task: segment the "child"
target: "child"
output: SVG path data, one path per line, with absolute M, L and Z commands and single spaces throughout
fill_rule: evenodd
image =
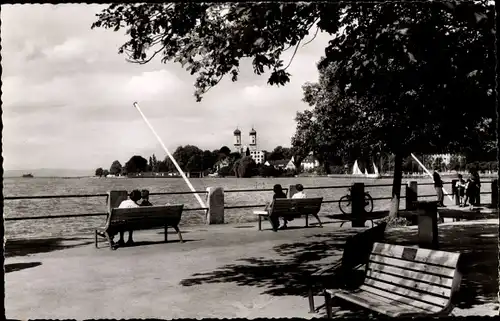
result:
M 144 189 L 144 190 L 141 191 L 141 195 L 142 201 L 140 205 L 141 206 L 152 206 L 153 204 L 149 202 L 149 191 Z
M 464 201 L 465 193 L 466 183 L 461 174 L 459 174 L 458 177 L 458 182 L 456 183 L 456 187 L 458 191 L 459 201 L 459 207 L 462 207 L 466 205 L 464 205 Z
M 467 205 L 467 201 L 469 201 L 471 211 L 473 208 L 474 203 L 475 205 L 476 189 L 476 182 L 475 182 L 473 177 L 471 175 L 467 180 L 465 192 L 466 196 L 464 204 L 465 207 Z

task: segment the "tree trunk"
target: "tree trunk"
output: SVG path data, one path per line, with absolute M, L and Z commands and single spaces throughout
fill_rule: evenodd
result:
M 392 217 L 397 217 L 398 215 L 400 200 L 401 189 L 402 177 L 402 171 L 403 153 L 398 151 L 395 155 L 394 162 L 393 187 L 392 185 L 392 197 L 390 211 L 389 215 Z

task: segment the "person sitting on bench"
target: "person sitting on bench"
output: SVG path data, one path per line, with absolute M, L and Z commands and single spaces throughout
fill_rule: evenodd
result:
M 140 207 L 138 206 L 140 205 L 136 203 L 141 199 L 141 192 L 138 190 L 133 190 L 129 195 L 128 199 L 121 202 L 118 208 L 131 208 Z M 126 244 L 129 245 L 133 244 L 132 233 L 132 231 L 128 231 L 129 233 L 129 237 L 127 243 L 124 242 L 124 231 L 120 231 L 120 238 L 117 245 L 122 246 Z
M 297 184 L 295 187 L 297 191 L 291 198 L 294 199 L 299 199 L 306 198 L 306 195 L 304 191 L 303 193 L 303 189 L 304 189 L 302 184 Z M 293 220 L 295 218 L 283 218 L 283 225 L 279 228 L 281 229 L 285 229 L 287 228 L 287 224 L 288 222 Z
M 279 184 L 275 184 L 273 188 L 273 192 L 274 192 L 273 196 L 273 200 L 274 200 L 278 198 L 287 198 L 286 194 L 284 193 L 281 185 Z M 271 219 L 272 227 L 274 231 L 277 231 L 279 224 L 279 219 L 280 218 L 272 216 Z M 267 203 L 265 210 L 268 210 L 270 205 L 270 203 Z M 285 224 L 286 226 L 286 222 L 285 220 Z
M 153 205 L 149 200 L 149 191 L 145 189 L 141 191 L 141 195 L 142 201 L 140 205 L 141 206 L 153 206 Z

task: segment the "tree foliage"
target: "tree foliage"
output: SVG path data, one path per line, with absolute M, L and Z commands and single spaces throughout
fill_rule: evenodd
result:
M 103 177 L 101 176 L 103 176 L 103 172 L 104 172 L 102 167 L 100 167 L 96 169 L 95 172 L 95 176 Z
M 137 155 L 135 155 L 130 158 L 128 162 L 126 162 L 125 166 L 127 173 L 137 173 L 144 172 L 147 170 L 148 160 L 147 160 L 141 156 Z
M 110 174 L 114 175 L 118 175 L 122 173 L 122 167 L 121 163 L 117 160 L 115 160 L 110 167 L 109 172 Z

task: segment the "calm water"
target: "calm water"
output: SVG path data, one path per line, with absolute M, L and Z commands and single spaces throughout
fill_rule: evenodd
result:
M 75 178 L 71 179 L 55 178 L 4 178 L 4 196 L 62 195 L 67 194 L 98 194 L 113 190 L 147 189 L 154 192 L 190 191 L 182 178 L 114 178 Z M 302 177 L 300 178 L 239 178 L 192 178 L 191 182 L 197 191 L 202 191 L 211 186 L 222 186 L 226 190 L 272 188 L 274 184 L 280 184 L 284 187 L 301 182 L 305 187 L 322 186 L 340 186 L 349 185 L 355 182 L 363 182 L 367 185 L 382 184 L 392 184 L 392 179 L 335 178 L 321 177 Z M 102 197 L 87 198 L 4 200 L 4 215 L 8 217 L 22 217 L 48 215 L 90 213 L 106 212 L 106 198 Z M 92 235 L 94 227 L 104 226 L 105 216 L 100 217 L 83 217 L 5 222 L 6 238 L 63 236 L 82 234 Z M 239 192 L 237 193 L 225 193 L 225 206 L 263 204 L 272 198 L 272 192 Z M 185 195 L 163 195 L 150 197 L 151 202 L 156 205 L 167 204 L 185 204 L 185 208 L 200 207 L 193 194 Z M 253 208 L 225 210 L 225 221 L 231 223 L 238 223 L 254 221 Z M 307 197 L 322 197 L 326 200 L 337 200 L 348 192 L 346 188 L 320 189 L 306 190 Z M 204 224 L 205 211 L 185 211 L 181 223 L 182 225 Z M 373 197 L 388 197 L 391 193 L 391 187 L 365 187 Z M 337 203 L 327 203 L 322 206 L 321 215 L 340 213 Z M 385 210 L 389 208 L 390 200 L 375 201 L 375 210 Z M 419 195 L 435 194 L 433 186 L 419 186 Z M 490 192 L 489 182 L 482 186 L 482 192 Z M 414 179 L 421 183 L 430 183 L 431 179 Z M 482 195 L 483 199 L 489 203 L 489 195 Z M 450 184 L 444 187 L 450 192 Z M 402 187 L 402 197 L 406 193 Z M 403 179 L 404 183 L 410 179 Z M 400 207 L 404 207 L 403 200 Z

